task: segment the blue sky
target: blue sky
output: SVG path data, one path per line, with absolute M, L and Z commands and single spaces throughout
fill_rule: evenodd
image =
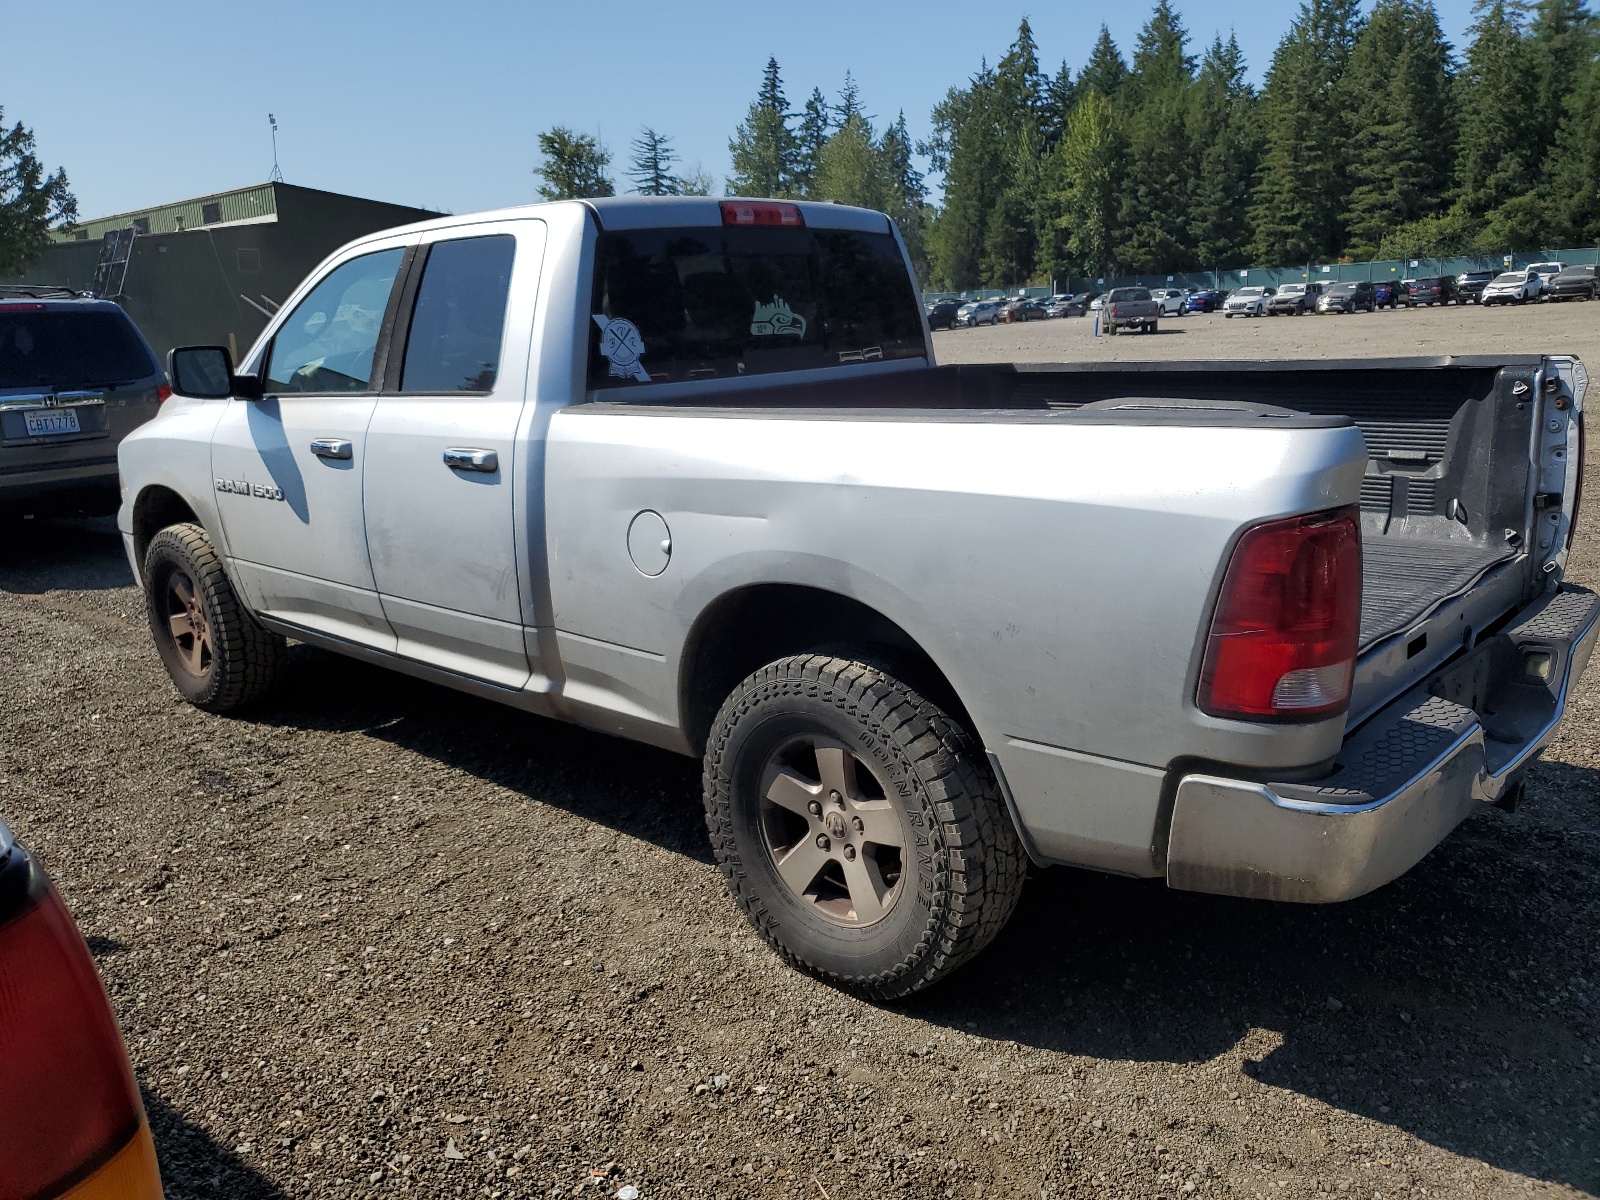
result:
M 827 0 L 731 3 L 565 2 L 354 0 L 201 5 L 148 0 L 138 6 L 92 0 L 63 9 L 51 4 L 7 5 L 9 54 L 0 85 L 5 120 L 31 126 L 48 165 L 65 165 L 85 218 L 263 181 L 272 167 L 268 112 L 280 121 L 279 159 L 287 182 L 460 213 L 535 200 L 536 133 L 558 123 L 600 134 L 622 165 L 630 138 L 646 123 L 672 136 L 687 166 L 699 162 L 720 183 L 728 168 L 727 141 L 754 95 L 767 56 L 777 55 L 790 101 L 798 105 L 816 84 L 830 94 L 853 71 L 869 111 L 889 120 L 903 107 L 915 137 L 927 134 L 929 112 L 948 87 L 1004 53 L 1022 16 L 1032 20 L 1045 65 L 1082 65 L 1103 19 L 1127 55 L 1151 3 L 1100 4 L 1074 0 L 1022 7 L 988 0 L 856 3 Z M 1235 30 L 1257 82 L 1297 6 L 1289 0 L 1176 0 L 1198 53 L 1217 31 Z M 1471 0 L 1436 0 L 1447 35 L 1460 48 L 1470 17 Z

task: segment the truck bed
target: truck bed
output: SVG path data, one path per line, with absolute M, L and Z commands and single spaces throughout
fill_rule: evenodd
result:
M 1443 600 L 1462 594 L 1494 567 L 1515 557 L 1511 549 L 1478 547 L 1470 543 L 1412 540 L 1378 536 L 1366 538 L 1363 548 L 1363 588 L 1360 641 L 1363 650 L 1409 627 Z

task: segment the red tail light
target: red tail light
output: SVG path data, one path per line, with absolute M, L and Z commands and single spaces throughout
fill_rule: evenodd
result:
M 43 303 L 0 303 L 0 313 L 44 311 L 46 307 Z
M 157 390 L 157 401 L 158 405 L 162 403 L 173 394 L 173 389 L 166 384 L 160 384 Z
M 804 227 L 805 223 L 802 212 L 795 204 L 774 202 L 733 200 L 721 202 L 722 223 L 726 225 L 743 226 L 771 226 Z
M 86 948 L 68 912 L 42 875 L 33 868 L 20 911 L 0 914 L 0 1078 L 0 1198 L 54 1196 L 94 1174 L 144 1134 L 138 1094 L 111 1010 Z M 13 861 L 10 872 L 14 885 L 18 863 Z
M 1358 510 L 1354 507 L 1263 524 L 1244 533 L 1230 559 L 1210 633 L 1198 696 L 1199 707 L 1210 715 L 1248 720 L 1310 720 L 1334 714 L 1348 705 L 1358 643 L 1361 594 L 1361 548 Z

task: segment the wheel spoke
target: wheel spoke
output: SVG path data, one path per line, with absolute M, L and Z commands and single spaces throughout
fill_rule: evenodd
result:
M 861 855 L 852 860 L 843 861 L 844 874 L 856 921 L 867 924 L 878 919 L 884 914 L 883 900 L 889 889 L 884 886 L 875 866 L 868 856 Z
M 774 859 L 779 874 L 796 894 L 805 895 L 818 875 L 831 859 L 830 855 L 820 849 L 809 836 Z
M 861 820 L 864 827 L 860 838 L 867 843 L 900 849 L 905 847 L 905 834 L 897 812 L 889 801 L 858 801 L 853 806 L 853 815 Z
M 856 793 L 856 762 L 854 756 L 842 747 L 818 744 L 815 750 L 822 786 L 825 791 L 836 791 L 843 797 L 853 797 Z
M 186 608 L 192 605 L 194 600 L 194 592 L 189 580 L 180 573 L 171 577 L 170 586 L 172 591 Z
M 808 805 L 817 799 L 821 789 L 817 784 L 810 783 L 788 768 L 779 768 L 771 775 L 764 792 L 765 798 L 775 805 L 809 820 L 810 816 Z
M 169 616 L 169 626 L 171 634 L 175 639 L 193 635 L 195 631 L 187 612 L 180 612 Z

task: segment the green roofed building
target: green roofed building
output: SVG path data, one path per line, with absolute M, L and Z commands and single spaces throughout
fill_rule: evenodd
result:
M 115 300 L 126 309 L 161 356 L 176 345 L 217 344 L 233 346 L 236 360 L 257 337 L 274 311 L 317 264 L 344 243 L 367 233 L 437 217 L 435 212 L 274 182 L 80 222 L 55 234 L 55 243 L 23 274 L 0 279 L 0 283 L 62 286 Z

